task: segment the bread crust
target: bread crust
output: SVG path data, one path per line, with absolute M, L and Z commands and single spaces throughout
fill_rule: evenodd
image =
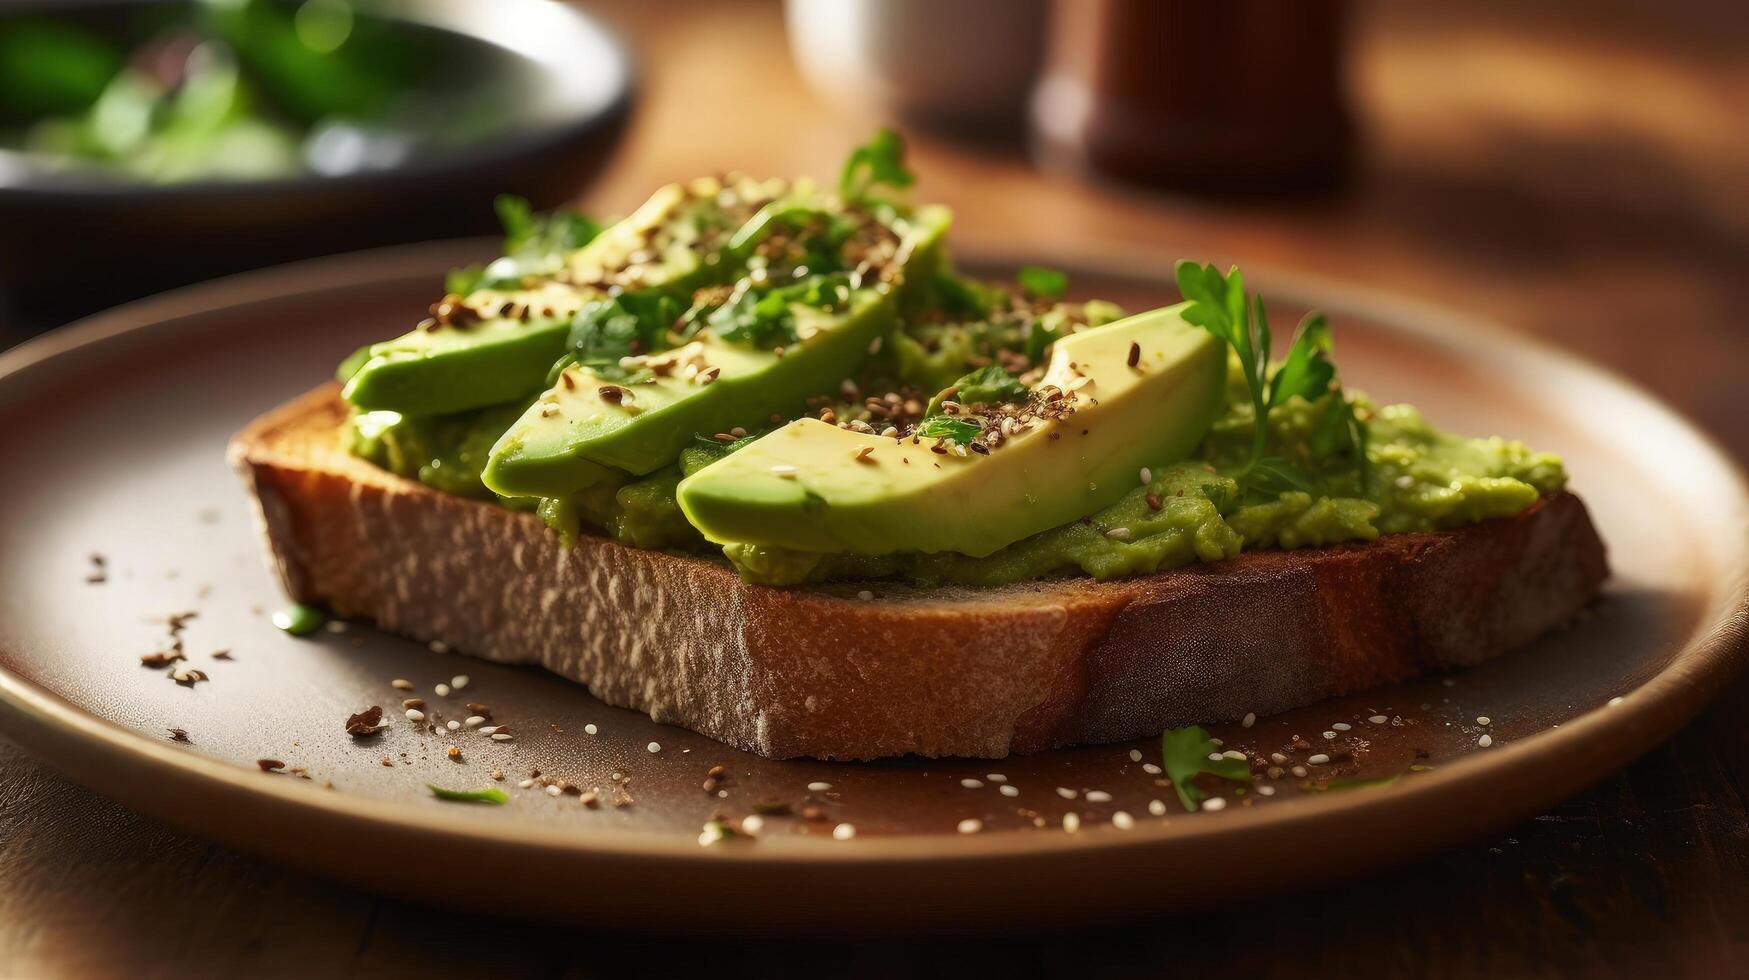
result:
M 1604 548 L 1579 497 L 1553 494 L 1521 514 L 1452 531 L 1393 535 L 1368 544 L 1289 552 L 1249 552 L 1231 560 L 1112 582 L 1072 579 L 993 588 L 916 589 L 888 583 L 781 589 L 746 584 L 724 563 L 627 547 L 593 536 L 566 550 L 537 517 L 439 493 L 345 453 L 337 434 L 347 409 L 330 383 L 259 417 L 233 440 L 229 458 L 255 499 L 270 562 L 292 598 L 493 662 L 537 664 L 588 687 L 596 697 L 766 756 L 852 760 L 904 755 L 993 757 L 1153 735 L 1169 727 L 1266 715 L 1436 669 L 1470 665 L 1523 645 L 1571 617 L 1597 593 L 1608 573 Z

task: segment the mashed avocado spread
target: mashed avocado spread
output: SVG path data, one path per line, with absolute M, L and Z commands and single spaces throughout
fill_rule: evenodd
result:
M 1309 315 L 1272 359 L 1268 317 L 1239 274 L 1183 262 L 1177 272 L 1186 303 L 1126 319 L 1113 304 L 1065 302 L 1062 274 L 1029 267 L 1009 286 L 959 277 L 944 257 L 945 212 L 910 208 L 876 192 L 909 184 L 897 138 L 885 132 L 853 156 L 835 196 L 806 184 L 736 179 L 666 189 L 631 218 L 602 230 L 575 216 L 522 220 L 505 246 L 516 267 L 461 275 L 414 333 L 363 352 L 341 369 L 354 409 L 343 435 L 352 454 L 443 492 L 536 512 L 568 542 L 592 532 L 634 547 L 724 558 L 750 582 L 779 585 L 882 578 L 985 587 L 1073 574 L 1105 580 L 1230 558 L 1245 550 L 1318 547 L 1513 516 L 1566 484 L 1561 460 L 1509 440 L 1445 434 L 1409 405 L 1378 405 L 1339 384 L 1324 318 Z M 980 522 L 962 547 L 941 544 L 962 520 Z
M 926 584 L 998 585 L 1079 572 L 1100 580 L 1146 574 L 1195 562 L 1213 562 L 1259 548 L 1293 549 L 1375 539 L 1382 534 L 1448 529 L 1490 518 L 1512 516 L 1566 484 L 1560 458 L 1502 438 L 1466 438 L 1436 430 L 1409 404 L 1374 408 L 1360 396 L 1351 396 L 1361 409 L 1372 466 L 1367 488 L 1340 479 L 1317 494 L 1291 489 L 1266 500 L 1242 500 L 1237 482 L 1217 468 L 1236 459 L 1250 437 L 1249 406 L 1231 405 L 1192 459 L 1150 469 L 1151 482 L 1085 519 L 1023 539 L 980 559 L 954 553 L 877 555 L 814 553 L 732 544 L 721 551 L 747 580 L 763 584 L 790 585 L 843 579 L 899 577 Z M 457 495 L 491 498 L 479 480 L 485 452 L 507 424 L 505 412 L 490 409 L 436 420 L 388 419 L 383 412 L 357 415 L 347 432 L 351 451 L 390 471 Z M 685 519 L 674 497 L 678 481 L 730 452 L 727 444 L 686 449 L 675 468 L 580 495 L 571 501 L 543 501 L 541 514 L 565 535 L 586 527 L 634 547 L 706 552 L 710 547 Z M 1272 444 L 1289 453 L 1302 451 L 1321 406 L 1297 398 L 1269 413 Z

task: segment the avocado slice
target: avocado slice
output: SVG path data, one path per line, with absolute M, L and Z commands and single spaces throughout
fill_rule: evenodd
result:
M 698 250 L 700 230 L 695 220 L 704 188 L 689 189 L 673 183 L 658 190 L 640 208 L 558 263 L 550 280 L 528 283 L 524 289 L 483 289 L 439 303 L 448 310 L 401 337 L 373 345 L 348 360 L 343 398 L 363 411 L 389 410 L 411 415 L 442 414 L 514 400 L 542 386 L 551 367 L 564 354 L 572 315 L 588 302 L 601 297 L 634 266 L 637 288 L 687 292 L 708 280 L 711 272 Z M 642 255 L 659 236 L 663 239 L 657 256 Z
M 780 353 L 720 339 L 711 329 L 674 350 L 632 359 L 629 367 L 644 381 L 616 380 L 579 365 L 561 371 L 559 383 L 542 395 L 493 447 L 484 476 L 485 485 L 504 496 L 563 497 L 601 482 L 620 471 L 643 475 L 672 463 L 697 434 L 708 436 L 737 427 L 760 428 L 776 413 L 795 415 L 809 396 L 830 390 L 857 368 L 874 342 L 892 331 L 895 310 L 889 293 L 866 289 L 851 291 L 845 310 L 834 313 L 797 303 L 791 308 L 801 340 Z
M 809 418 L 794 421 L 679 483 L 678 500 L 688 520 L 710 541 L 829 553 L 956 552 L 980 558 L 1029 535 L 1073 521 L 1110 505 L 1136 486 L 1141 467 L 1181 460 L 1197 447 L 1225 402 L 1226 349 L 1207 332 L 1182 320 L 1183 303 L 1074 333 L 1056 343 L 1051 361 L 1028 404 L 1039 408 L 1026 429 L 1006 436 L 986 454 L 934 446 L 934 438 L 872 436 Z M 1052 418 L 1065 401 L 1073 412 Z

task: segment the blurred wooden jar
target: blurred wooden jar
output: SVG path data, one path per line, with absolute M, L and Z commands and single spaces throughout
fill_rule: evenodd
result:
M 1344 85 L 1344 40 L 1347 5 L 1341 0 L 1057 0 L 1048 66 L 1031 102 L 1033 138 L 1041 159 L 1120 179 L 1186 190 L 1269 192 L 1329 188 L 1345 179 L 1353 157 L 1354 132 Z

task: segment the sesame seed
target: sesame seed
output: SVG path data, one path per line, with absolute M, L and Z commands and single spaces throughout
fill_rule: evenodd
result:
M 1106 536 L 1115 540 L 1128 540 L 1131 536 L 1131 530 L 1126 527 L 1119 527 L 1110 529 L 1106 532 Z
M 837 840 L 843 841 L 852 839 L 856 833 L 855 827 L 851 824 L 847 823 L 840 823 L 833 829 L 832 836 Z
M 518 784 L 520 788 L 525 789 L 532 788 L 536 782 L 531 778 L 521 780 Z
M 1105 791 L 1093 790 L 1087 792 L 1084 797 L 1087 802 L 1094 803 L 1103 803 L 1110 802 L 1112 798 L 1111 794 Z
M 1162 800 L 1156 799 L 1150 801 L 1148 805 L 1149 813 L 1154 816 L 1164 816 L 1167 811 L 1166 805 Z
M 1151 775 L 1157 775 L 1161 774 L 1162 770 L 1160 766 L 1152 763 L 1144 763 L 1142 767 L 1144 772 Z
M 446 643 L 440 640 L 434 640 L 428 643 L 428 648 L 432 652 L 441 654 L 449 652 L 450 648 Z
M 1285 765 L 1289 761 L 1287 756 L 1279 752 L 1275 752 L 1270 755 L 1270 760 L 1278 765 Z
M 1118 829 L 1123 830 L 1129 830 L 1133 828 L 1135 823 L 1134 819 L 1131 815 L 1124 811 L 1118 811 L 1112 814 L 1111 820 L 1112 824 Z
M 465 718 L 463 724 L 470 728 L 477 728 L 484 724 L 486 719 L 482 716 L 478 715 L 473 715 Z
M 514 737 L 509 733 L 500 731 L 491 735 L 490 738 L 495 741 L 509 741 Z
M 415 708 L 408 708 L 405 713 L 407 719 L 415 722 L 419 722 L 425 720 L 425 715 L 423 711 Z
M 1308 775 L 1308 771 L 1306 767 L 1301 765 L 1296 765 L 1291 768 L 1290 771 L 1294 776 L 1303 778 Z
M 457 730 L 461 727 L 461 723 L 455 720 L 451 720 L 446 723 L 447 729 L 451 731 Z
M 1340 732 L 1345 732 L 1351 730 L 1352 726 L 1350 724 L 1341 722 L 1331 724 L 1333 729 Z
M 1204 810 L 1212 812 L 1223 810 L 1227 806 L 1227 801 L 1221 797 L 1213 797 L 1204 801 L 1201 805 Z
M 1001 773 L 988 773 L 985 778 L 990 782 L 997 783 L 1003 783 L 1007 781 L 1006 775 Z
M 779 477 L 785 479 L 795 479 L 797 474 L 797 469 L 793 465 L 787 464 L 775 464 L 770 468 L 770 472 Z
M 1274 786 L 1267 785 L 1262 785 L 1257 788 L 1257 792 L 1263 796 L 1274 796 L 1276 791 Z
M 1152 473 L 1149 467 L 1142 467 L 1139 471 L 1139 479 L 1141 484 L 1145 486 L 1152 482 Z
M 403 690 L 412 690 L 414 686 L 411 681 L 403 678 L 397 678 L 391 681 L 391 686 L 396 689 Z
M 593 736 L 594 735 L 598 734 L 598 728 L 594 723 L 589 723 L 584 726 L 585 733 Z
M 1330 756 L 1323 753 L 1317 753 L 1308 757 L 1307 762 L 1313 765 L 1323 765 L 1330 763 Z
M 963 834 L 970 834 L 979 832 L 984 828 L 981 820 L 974 818 L 969 818 L 960 821 L 958 824 L 958 831 Z
M 745 816 L 741 823 L 741 827 L 744 832 L 750 835 L 757 835 L 763 828 L 763 818 L 756 814 Z
M 1209 760 L 1215 762 L 1223 761 L 1224 755 L 1220 752 L 1213 752 L 1208 755 Z
M 1132 749 L 1128 754 L 1131 761 L 1140 762 L 1142 758 L 1142 752 L 1138 749 Z
M 1487 726 L 1491 724 L 1491 718 L 1487 716 L 1478 716 L 1476 719 L 1476 723 L 1481 726 Z
M 1071 812 L 1064 815 L 1062 821 L 1063 829 L 1067 832 L 1073 833 L 1078 831 L 1080 827 L 1080 819 L 1077 813 Z
M 1337 732 L 1330 730 L 1322 732 L 1322 737 L 1328 740 L 1334 740 L 1337 736 Z
M 1478 739 L 1477 744 L 1479 747 L 1486 748 L 1491 747 L 1493 743 L 1492 737 L 1488 734 L 1484 734 Z
M 964 778 L 959 781 L 963 788 L 974 789 L 980 788 L 984 785 L 983 782 L 975 778 Z
M 450 684 L 453 690 L 460 690 L 466 687 L 470 681 L 470 677 L 466 674 L 452 677 Z
M 1257 717 L 1253 711 L 1245 715 L 1241 722 L 1242 727 L 1249 729 L 1255 724 Z
M 1078 792 L 1075 790 L 1063 787 L 1056 787 L 1056 793 L 1062 798 L 1068 800 L 1072 800 L 1077 798 Z
M 825 792 L 832 789 L 832 784 L 824 781 L 815 781 L 807 784 L 807 789 L 812 792 Z
M 1387 716 L 1381 714 L 1371 716 L 1368 720 L 1373 724 L 1385 725 L 1388 721 Z
M 439 683 L 434 686 L 434 691 L 439 697 L 448 696 L 451 692 L 450 686 L 444 683 Z
M 593 789 L 580 793 L 579 803 L 584 806 L 592 809 L 597 807 L 599 803 L 599 794 Z
M 656 741 L 650 741 L 646 747 L 647 751 L 653 754 L 659 753 L 663 747 Z
M 1019 796 L 1019 791 L 1016 786 L 1005 784 L 998 787 L 998 790 L 1003 796 L 1012 798 Z
M 1606 706 L 1614 707 L 1622 703 L 1624 699 L 1620 696 L 1616 696 L 1609 699 Z
M 563 788 L 557 784 L 550 784 L 545 787 L 545 793 L 551 797 L 557 797 L 563 794 Z
M 498 732 L 501 726 L 486 726 L 479 729 L 480 734 L 489 736 Z

